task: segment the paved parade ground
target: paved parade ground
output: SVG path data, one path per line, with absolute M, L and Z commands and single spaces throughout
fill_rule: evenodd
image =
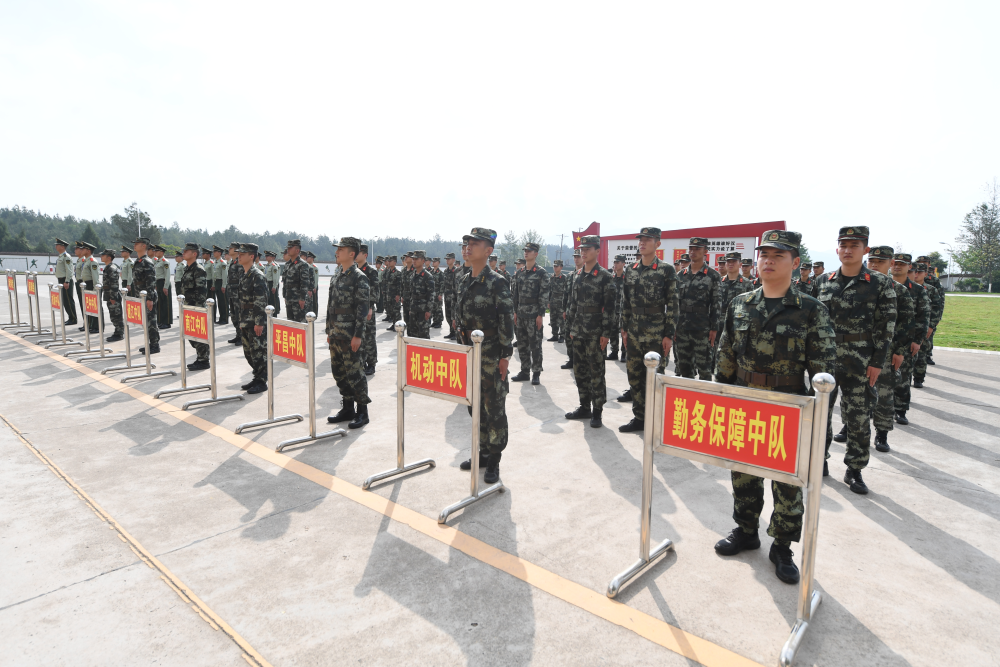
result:
M 274 453 L 277 443 L 309 433 L 305 422 L 233 434 L 236 425 L 267 417 L 267 393 L 182 411 L 180 405 L 205 393 L 152 398 L 157 390 L 178 385 L 176 376 L 121 384 L 122 373 L 99 374 L 122 359 L 80 363 L 6 332 L 0 334 L 0 563 L 0 665 L 709 665 L 774 665 L 796 617 L 797 587 L 778 582 L 767 556 L 770 494 L 763 514 L 762 549 L 722 559 L 712 546 L 734 526 L 729 471 L 659 454 L 654 469 L 652 539 L 673 539 L 677 549 L 612 601 L 604 594 L 610 579 L 638 558 L 642 436 L 617 431 L 631 416 L 630 405 L 613 400 L 627 387 L 624 363 L 608 361 L 604 429 L 563 418 L 579 403 L 562 344 L 545 343 L 541 385 L 512 384 L 507 406 L 511 437 L 500 467 L 507 492 L 488 497 L 437 525 L 438 511 L 468 495 L 469 475 L 457 466 L 469 456 L 471 420 L 464 406 L 415 395 L 406 396 L 407 459 L 433 457 L 438 465 L 361 490 L 364 478 L 396 465 L 396 334 L 380 322 L 378 372 L 369 379 L 371 424 L 346 435 Z M 1000 356 L 937 350 L 923 390 L 914 389 L 909 425 L 890 432 L 891 453 L 872 452 L 865 479 L 872 493 L 855 496 L 842 481 L 844 445 L 834 443 L 820 514 L 816 586 L 825 596 L 799 652 L 797 665 L 967 666 L 1000 664 L 1000 403 Z M 219 393 L 236 395 L 251 376 L 241 348 L 226 343 L 233 328 L 217 328 Z M 277 363 L 275 414 L 308 413 L 306 371 Z M 317 324 L 317 411 L 320 431 L 341 402 L 329 368 L 321 321 Z M 162 334 L 156 370 L 179 369 L 177 323 Z M 0 320 L 7 323 L 8 293 L 2 290 Z M 189 384 L 208 382 L 205 371 L 189 375 Z M 20 309 L 26 320 L 27 299 L 22 275 Z M 447 329 L 430 330 L 439 341 Z

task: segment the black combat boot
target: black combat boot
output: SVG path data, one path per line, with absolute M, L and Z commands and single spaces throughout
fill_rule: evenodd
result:
M 154 346 L 150 345 L 150 355 L 160 353 L 160 349 L 158 345 Z M 145 353 L 145 347 L 140 347 L 138 351 L 139 354 L 144 355 Z
M 106 342 L 116 342 L 124 339 L 124 335 L 116 331 L 115 333 L 106 339 Z
M 371 376 L 375 374 L 376 368 L 375 364 L 371 364 L 369 365 L 365 365 L 364 371 L 366 376 Z
M 775 571 L 777 578 L 783 582 L 789 584 L 797 584 L 800 578 L 798 569 L 794 562 L 792 553 L 789 545 L 779 544 L 776 542 L 772 544 L 769 555 L 771 562 L 775 564 Z
M 258 394 L 267 391 L 267 384 L 263 379 L 257 378 L 246 391 L 248 395 L 249 394 Z
M 631 392 L 631 388 L 629 388 L 620 396 L 616 400 L 619 402 L 632 402 L 633 398 Z
M 644 432 L 644 421 L 633 417 L 629 422 L 619 427 L 618 431 L 624 433 L 631 432 Z
M 368 408 L 368 404 L 362 404 L 358 403 L 356 414 L 353 420 L 347 425 L 352 429 L 357 429 L 369 423 Z
M 517 382 L 521 382 L 530 380 L 530 375 L 527 370 L 523 370 L 518 373 L 510 378 L 510 381 Z
M 340 411 L 334 415 L 327 417 L 327 423 L 337 423 L 352 420 L 356 415 L 354 404 L 354 400 L 342 399 L 342 407 Z
M 546 340 L 549 342 L 557 342 L 559 338 L 559 336 L 558 335 L 554 333 L 549 339 Z
M 906 410 L 900 410 L 895 412 L 895 419 L 896 423 L 904 426 L 909 424 L 908 418 L 907 420 L 906 415 Z
M 833 436 L 833 440 L 840 443 L 845 443 L 847 439 L 847 428 L 845 424 L 837 435 Z
M 867 494 L 869 490 L 862 478 L 861 470 L 855 470 L 848 468 L 845 474 L 844 481 L 850 488 L 855 493 L 863 495 Z
M 501 453 L 492 453 L 488 455 L 486 470 L 484 477 L 484 482 L 488 484 L 496 483 L 500 479 L 499 470 L 499 465 L 501 458 Z
M 241 342 L 240 337 L 238 334 L 233 338 L 226 341 L 230 344 L 238 344 Z
M 927 361 L 926 363 L 930 366 L 935 366 L 936 364 L 933 359 L 932 357 L 928 356 Z
M 887 431 L 876 430 L 875 447 L 877 451 L 882 452 L 889 452 L 890 448 L 887 442 Z
M 255 377 L 254 379 L 253 379 L 249 382 L 245 384 L 241 385 L 241 389 L 245 391 L 249 389 L 256 381 Z
M 603 409 L 595 407 L 592 411 L 592 414 L 590 422 L 590 426 L 593 428 L 599 428 L 603 426 L 602 415 Z
M 479 468 L 485 470 L 488 464 L 488 456 L 486 453 L 480 452 L 479 457 Z M 471 458 L 463 462 L 459 466 L 461 470 L 467 471 L 471 470 Z
M 829 476 L 829 472 L 828 463 L 825 459 L 824 461 L 823 468 L 823 477 L 827 477 Z
M 557 338 L 559 339 L 555 342 L 564 343 L 565 341 L 565 339 L 563 335 L 561 335 Z
M 562 369 L 573 369 L 573 362 L 574 361 L 570 360 L 564 364 L 559 367 Z
M 540 383 L 540 372 L 534 372 L 533 374 L 532 372 L 531 383 L 533 385 L 539 385 Z
M 205 370 L 210 368 L 210 362 L 207 360 L 197 360 L 192 363 L 187 365 L 188 370 L 191 371 Z
M 746 533 L 739 527 L 735 527 L 727 537 L 717 542 L 714 548 L 717 553 L 724 556 L 730 556 L 735 555 L 744 550 L 754 550 L 759 548 L 761 544 L 757 533 L 751 534 Z
M 616 351 L 612 351 L 604 358 L 607 360 L 613 360 L 617 361 L 618 357 L 618 352 Z
M 919 388 L 917 389 L 923 388 L 924 384 L 924 376 L 913 376 L 913 388 Z
M 574 411 L 566 413 L 565 417 L 572 420 L 581 419 L 579 420 L 590 418 L 592 413 L 589 405 L 581 405 Z

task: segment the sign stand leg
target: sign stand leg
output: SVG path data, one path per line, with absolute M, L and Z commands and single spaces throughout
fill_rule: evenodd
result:
M 122 384 L 134 379 L 142 379 L 169 375 L 173 376 L 177 374 L 171 370 L 152 372 L 153 365 L 150 360 L 150 346 L 148 332 L 148 321 L 146 303 L 146 291 L 140 291 L 140 306 L 142 317 L 142 326 L 145 348 L 144 346 L 146 372 L 141 374 L 135 374 L 122 377 L 120 380 Z M 129 347 L 127 357 L 127 361 L 128 367 L 131 367 L 131 353 Z M 126 340 L 128 345 L 128 323 L 127 319 L 125 323 L 126 329 Z
M 98 320 L 100 353 L 96 355 L 80 357 L 77 361 L 82 361 L 99 360 L 125 357 L 125 353 L 113 353 L 109 350 L 105 350 L 103 309 L 101 305 L 102 301 L 102 289 L 101 285 L 97 285 L 96 290 L 99 315 L 95 318 Z
M 214 330 L 214 311 L 215 299 L 206 299 L 206 308 L 209 350 L 210 356 L 210 380 L 211 398 L 192 401 L 183 404 L 182 409 L 187 411 L 190 407 L 211 404 L 227 401 L 243 400 L 243 395 L 231 395 L 219 397 L 218 392 L 216 374 L 215 335 Z M 183 330 L 183 321 L 181 324 Z
M 368 490 L 372 484 L 425 466 L 432 468 L 436 466 L 435 460 L 429 458 L 418 461 L 409 465 L 405 465 L 404 450 L 404 376 L 405 372 L 403 334 L 406 323 L 398 322 L 394 325 L 397 333 L 397 399 L 396 403 L 397 415 L 397 468 L 373 475 L 364 480 L 361 486 L 362 490 Z
M 273 340 L 274 336 L 272 326 L 274 307 L 269 305 L 265 309 L 267 317 L 267 330 L 268 334 L 267 349 L 267 376 L 268 394 L 267 398 L 268 410 L 268 419 L 241 424 L 233 432 L 239 434 L 248 429 L 262 426 L 294 421 L 301 422 L 305 418 L 300 414 L 291 414 L 274 418 L 274 389 L 273 384 L 274 380 L 273 363 Z
M 654 400 L 656 370 L 661 356 L 651 351 L 644 356 L 644 363 L 647 367 L 646 378 L 646 407 L 644 429 L 643 464 L 640 540 L 640 557 L 634 564 L 614 578 L 610 583 L 606 593 L 609 598 L 614 598 L 624 586 L 646 571 L 666 555 L 674 546 L 670 539 L 666 539 L 650 551 L 651 533 L 651 512 L 653 469 L 653 445 L 655 404 Z
M 440 513 L 438 519 L 438 524 L 444 524 L 449 515 L 479 500 L 496 492 L 505 492 L 502 480 L 480 491 L 478 484 L 480 440 L 479 442 L 481 399 L 481 348 L 484 335 L 482 331 L 476 330 L 470 335 L 473 342 L 473 366 L 472 381 L 473 385 L 472 424 L 471 467 L 470 496 L 443 509 Z M 397 363 L 403 363 L 398 358 Z
M 184 295 L 177 295 L 179 319 L 180 370 L 181 386 L 177 388 L 160 390 L 154 393 L 154 398 L 159 398 L 162 396 L 180 393 L 210 390 L 213 386 L 210 384 L 205 384 L 188 387 L 187 382 L 186 347 L 187 337 L 186 338 L 184 312 L 186 307 Z
M 30 325 L 20 321 L 19 304 L 19 300 L 17 294 L 16 283 L 17 271 L 7 271 L 8 281 L 13 280 L 14 290 L 8 290 L 8 295 L 10 299 L 9 304 L 12 308 L 12 323 L 1 328 L 5 330 L 14 329 L 24 329 Z
M 24 338 L 45 336 L 53 332 L 43 328 L 39 302 L 39 289 L 37 276 L 37 272 L 32 272 L 28 279 L 29 284 L 28 303 L 29 314 L 31 318 L 32 330 L 28 332 L 24 332 L 16 334 Z M 34 289 L 34 296 L 30 292 L 32 285 Z
M 63 289 L 61 284 L 58 284 L 57 288 L 59 292 L 59 297 L 60 309 L 59 307 L 61 326 L 61 336 L 62 342 L 58 342 L 55 336 L 56 321 L 55 316 L 55 310 L 51 308 L 53 321 L 52 325 L 53 331 L 53 342 L 45 345 L 45 349 L 49 349 L 57 347 L 64 347 L 81 345 L 81 343 L 75 341 L 71 338 L 67 338 L 66 334 L 65 319 L 66 321 L 65 308 L 63 302 Z M 51 291 L 50 293 L 50 307 L 51 305 Z

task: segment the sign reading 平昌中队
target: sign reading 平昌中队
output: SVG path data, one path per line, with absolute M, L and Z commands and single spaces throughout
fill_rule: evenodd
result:
M 306 346 L 306 335 L 305 330 L 295 327 L 290 327 L 274 323 L 272 344 L 273 356 L 306 364 L 307 359 Z

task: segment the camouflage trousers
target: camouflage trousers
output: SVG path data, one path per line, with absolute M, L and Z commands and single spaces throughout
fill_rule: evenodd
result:
M 111 322 L 114 327 L 114 333 L 117 335 L 124 335 L 123 309 L 122 308 L 122 301 L 117 299 L 113 301 L 108 301 L 108 310 Z
M 305 299 L 305 307 L 300 307 L 298 300 L 286 300 L 286 304 L 288 319 L 297 322 L 305 322 L 306 311 L 311 310 L 311 303 L 309 297 Z
M 620 341 L 621 337 L 620 330 L 620 324 L 615 326 L 614 332 L 609 341 L 609 352 L 617 355 L 619 351 L 620 347 Z
M 904 355 L 904 360 L 899 370 L 901 375 L 896 383 L 894 391 L 894 409 L 903 412 L 909 410 L 911 395 L 911 380 L 915 361 L 915 357 L 910 355 L 908 352 Z
M 804 507 L 802 489 L 793 485 L 772 481 L 772 495 L 774 507 L 767 532 L 776 542 L 786 544 L 799 541 L 802 528 Z M 733 518 L 744 533 L 755 535 L 759 528 L 759 518 L 764 506 L 764 479 L 753 475 L 731 471 L 734 503 Z
M 425 312 L 411 312 L 406 319 L 407 328 L 406 329 L 406 335 L 410 337 L 429 339 L 429 332 L 431 320 L 426 317 Z
M 700 330 L 677 330 L 674 346 L 676 367 L 675 374 L 682 377 L 694 378 L 696 373 L 701 380 L 711 381 L 713 370 L 712 366 L 713 350 L 709 342 L 709 332 Z
M 558 337 L 564 330 L 563 308 L 559 307 L 552 307 L 550 310 L 550 325 L 552 333 L 552 337 Z
M 643 361 L 644 356 L 649 352 L 655 352 L 660 355 L 660 362 L 656 371 L 661 374 L 665 372 L 667 360 L 663 352 L 662 337 L 655 338 L 645 337 L 637 339 L 633 336 L 628 336 L 626 368 L 632 399 L 632 407 L 633 415 L 636 419 L 645 420 L 645 410 L 646 368 Z
M 266 361 L 267 341 L 267 335 L 266 326 L 260 336 L 256 335 L 253 325 L 239 327 L 239 332 L 245 357 L 252 370 L 253 378 L 259 380 L 267 381 L 267 365 Z
M 882 370 L 876 383 L 876 389 L 878 393 L 878 399 L 872 410 L 872 422 L 877 431 L 891 431 L 894 427 L 894 402 L 895 388 L 898 382 L 897 372 L 892 366 L 892 355 L 890 352 L 887 356 L 887 361 Z
M 366 365 L 376 365 L 378 358 L 376 340 L 376 320 L 374 310 L 374 306 L 372 306 L 371 318 L 366 321 L 364 334 L 361 349 L 363 360 Z
M 833 408 L 839 394 L 841 398 L 841 421 L 845 424 L 847 431 L 847 440 L 844 462 L 850 469 L 861 470 L 868 465 L 871 436 L 871 400 L 869 396 L 868 383 L 866 376 L 847 376 L 837 373 L 837 385 L 831 394 L 826 443 L 826 459 L 830 458 L 829 451 L 833 436 L 832 424 Z
M 921 343 L 921 347 L 914 363 L 913 376 L 922 380 L 925 376 L 927 371 L 927 360 L 931 355 L 933 345 L 932 338 L 924 338 Z
M 394 297 L 386 301 L 385 311 L 390 322 L 394 324 L 401 319 L 400 304 L 396 302 Z
M 160 337 L 158 325 L 158 310 L 155 303 L 152 308 L 148 308 L 149 301 L 146 302 L 147 307 L 146 314 L 146 321 L 149 343 L 151 347 L 159 347 Z
M 432 309 L 432 324 L 439 326 L 442 324 L 444 318 L 443 307 L 443 296 L 441 297 L 435 296 Z
M 582 337 L 578 336 L 571 339 L 570 343 L 573 348 L 574 367 L 573 372 L 576 382 L 581 406 L 592 406 L 596 410 L 600 410 L 606 402 L 606 376 L 604 351 L 600 344 L 600 338 L 594 337 Z
M 536 316 L 527 315 L 523 316 L 518 315 L 515 330 L 517 342 L 517 350 L 520 361 L 522 372 L 539 372 L 543 371 L 542 362 L 542 330 L 536 326 Z
M 209 353 L 209 345 L 205 343 L 202 343 L 189 340 L 190 345 L 193 347 L 196 353 L 196 361 L 202 362 L 207 362 L 210 360 Z M 265 379 L 266 377 L 266 363 L 265 365 Z M 266 352 L 266 344 L 265 346 L 265 354 Z
M 239 321 L 240 311 L 240 302 L 234 290 L 227 287 L 227 304 L 229 311 L 229 320 L 238 331 L 240 327 Z M 276 309 L 275 316 L 277 316 L 277 307 Z
M 331 360 L 331 370 L 342 398 L 348 401 L 354 401 L 360 405 L 368 405 L 371 401 L 368 394 L 367 378 L 364 372 L 362 362 L 361 347 L 357 352 L 351 351 L 351 338 L 333 338 L 329 344 Z
M 449 329 L 449 333 L 455 331 L 454 321 L 457 315 L 456 310 L 457 306 L 455 296 L 451 295 L 445 295 L 444 299 L 445 307 L 445 316 Z
M 480 452 L 487 454 L 499 454 L 506 448 L 508 441 L 508 422 L 506 414 L 506 398 L 509 392 L 509 371 L 506 379 L 501 378 L 499 368 L 499 359 L 493 356 L 487 357 L 482 357 L 480 393 Z

